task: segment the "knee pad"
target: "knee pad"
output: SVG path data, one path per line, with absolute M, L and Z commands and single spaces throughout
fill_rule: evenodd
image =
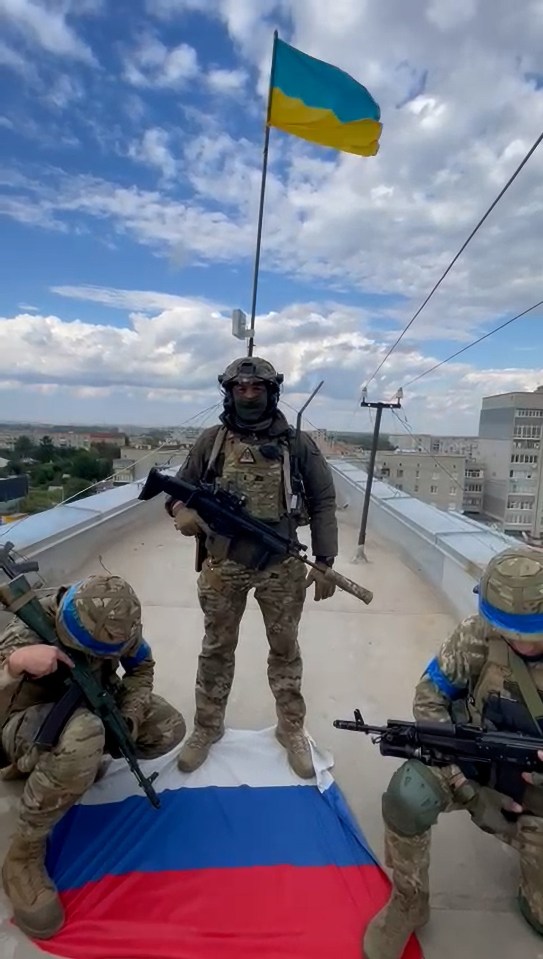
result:
M 439 815 L 444 809 L 447 801 L 438 781 L 429 768 L 417 760 L 409 760 L 396 770 L 382 799 L 382 809 L 384 821 L 394 832 L 407 837 L 422 834 L 435 824 Z

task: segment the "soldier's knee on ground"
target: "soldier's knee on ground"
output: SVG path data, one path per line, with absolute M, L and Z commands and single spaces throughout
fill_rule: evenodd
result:
M 85 791 L 93 782 L 100 766 L 104 751 L 105 741 L 105 731 L 102 721 L 88 710 L 82 710 L 73 715 L 65 727 L 57 745 L 53 751 L 45 757 L 49 760 L 48 764 L 54 765 L 54 777 L 64 786 L 68 787 L 72 793 Z
M 181 712 L 160 696 L 153 695 L 150 709 L 139 731 L 136 745 L 138 753 L 142 758 L 156 758 L 168 752 L 182 742 L 186 733 L 186 722 Z
M 395 771 L 382 798 L 382 809 L 384 821 L 389 828 L 400 835 L 408 837 L 420 835 L 432 827 L 447 804 L 447 799 L 439 782 L 428 767 L 417 760 L 409 760 Z

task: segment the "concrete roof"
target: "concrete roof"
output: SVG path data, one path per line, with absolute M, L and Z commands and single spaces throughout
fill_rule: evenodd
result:
M 353 708 L 359 706 L 367 720 L 380 724 L 388 718 L 410 717 L 413 688 L 424 667 L 455 623 L 442 597 L 399 559 L 392 547 L 370 535 L 367 547 L 369 563 L 353 564 L 357 531 L 342 525 L 339 570 L 374 590 L 376 598 L 368 608 L 342 592 L 318 606 L 308 597 L 299 635 L 304 659 L 304 688 L 308 709 L 307 728 L 320 746 L 331 751 L 335 759 L 334 773 L 377 856 L 383 861 L 381 795 L 398 761 L 383 758 L 368 737 L 333 729 L 334 718 L 351 718 Z M 467 959 L 537 959 L 543 952 L 541 941 L 531 934 L 515 909 L 517 863 L 513 852 L 472 825 L 467 814 L 444 815 L 434 833 L 432 867 L 432 914 L 430 924 L 420 937 L 427 959 L 457 959 L 459 934 L 452 925 L 462 926 L 462 955 Z M 196 599 L 193 543 L 176 533 L 166 515 L 137 522 L 129 533 L 118 537 L 73 576 L 105 568 L 128 578 L 142 598 L 145 634 L 152 643 L 157 663 L 157 690 L 181 708 L 191 728 L 194 704 L 193 686 L 202 633 L 202 616 Z M 275 719 L 273 699 L 266 680 L 267 647 L 260 612 L 251 596 L 242 624 L 234 685 L 226 716 L 229 727 L 257 729 L 271 725 Z M 43 956 L 8 923 L 9 905 L 0 897 L 0 955 L 5 959 L 36 959 Z M 4 853 L 13 823 L 20 784 L 0 783 L 0 856 Z

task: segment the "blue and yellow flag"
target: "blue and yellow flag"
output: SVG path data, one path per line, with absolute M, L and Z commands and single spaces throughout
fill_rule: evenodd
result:
M 306 54 L 276 38 L 272 66 L 268 124 L 295 136 L 342 151 L 364 156 L 374 156 L 378 151 L 381 131 L 380 108 L 366 88 L 341 69 Z

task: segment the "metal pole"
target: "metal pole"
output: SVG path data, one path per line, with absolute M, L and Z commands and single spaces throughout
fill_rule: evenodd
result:
M 378 447 L 382 414 L 384 409 L 396 409 L 401 408 L 402 389 L 400 388 L 397 393 L 395 402 L 368 402 L 366 396 L 368 392 L 364 388 L 363 397 L 360 406 L 377 410 L 373 434 L 372 444 L 368 468 L 362 517 L 358 541 L 358 546 L 354 561 L 362 559 L 367 560 L 364 549 L 366 538 L 367 524 L 369 512 L 371 493 L 374 475 L 376 456 Z
M 270 74 L 270 79 L 264 141 L 261 185 L 256 245 L 253 280 L 250 329 L 248 333 L 248 357 L 253 355 L 256 309 L 259 273 L 265 194 L 267 172 L 270 131 L 269 119 L 270 115 L 275 61 L 276 43 L 279 31 L 275 30 L 273 43 L 272 64 Z
M 359 536 L 358 541 L 359 551 L 363 552 L 363 548 L 365 544 L 370 501 L 379 437 L 383 406 L 377 403 L 376 408 L 376 415 L 367 477 L 364 502 Z

